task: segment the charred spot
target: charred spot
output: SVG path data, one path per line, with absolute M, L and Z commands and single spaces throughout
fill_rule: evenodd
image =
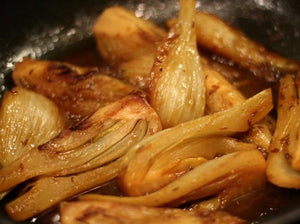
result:
M 19 171 L 23 171 L 24 169 L 24 164 L 22 163 L 20 163 L 19 167 Z
M 193 21 L 191 25 L 192 28 L 196 27 L 195 26 L 195 21 Z
M 92 76 L 96 75 L 98 72 L 97 70 L 91 70 L 93 71 L 89 71 L 84 74 L 80 75 L 76 74 L 72 71 L 73 72 L 69 75 L 72 76 L 73 76 L 74 80 L 75 78 L 77 82 L 78 81 L 85 80 Z
M 281 151 L 277 148 L 272 148 L 274 149 L 270 149 L 271 154 L 272 153 L 277 153 Z
M 162 72 L 163 70 L 162 66 L 161 68 L 160 66 L 159 71 Z
M 285 100 L 285 95 L 281 92 L 279 92 L 278 97 L 280 100 Z
M 92 122 L 90 122 L 89 118 L 93 115 L 89 115 L 91 116 L 88 116 L 82 120 L 78 123 L 71 127 L 70 128 L 69 130 L 72 131 L 80 131 L 85 130 L 91 127 L 92 126 Z
M 45 143 L 40 145 L 36 148 L 39 150 L 44 150 L 49 147 L 46 146 L 49 144 Z
M 33 73 L 34 69 L 32 69 L 29 71 L 29 75 L 31 75 Z
M 63 64 L 59 64 L 53 63 L 49 65 L 48 70 L 70 70 L 70 68 Z
M 27 145 L 29 140 L 27 139 L 25 139 L 25 140 L 21 142 L 23 146 L 26 146 Z
M 207 93 L 210 95 L 216 92 L 220 87 L 219 85 L 214 85 L 210 88 L 212 89 Z
M 72 70 L 73 69 L 67 66 L 68 65 L 61 64 L 57 64 L 53 63 L 48 66 L 47 71 L 45 74 L 47 74 L 46 78 L 45 79 L 49 82 L 55 82 L 62 81 L 61 79 L 62 77 L 69 80 L 67 81 L 71 84 L 76 83 L 78 79 L 82 79 L 86 77 L 83 75 L 78 75 L 77 72 Z M 80 77 L 83 76 L 85 77 Z
M 172 191 L 176 191 L 180 188 L 178 187 L 176 187 L 172 189 Z
M 21 189 L 20 194 L 21 195 L 26 193 L 30 191 L 34 186 L 34 184 L 30 184 L 26 185 L 24 188 Z

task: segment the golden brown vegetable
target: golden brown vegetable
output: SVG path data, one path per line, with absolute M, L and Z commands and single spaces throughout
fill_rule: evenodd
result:
M 124 8 L 117 6 L 112 6 L 114 7 L 107 8 L 101 15 L 94 25 L 94 34 L 97 44 L 98 49 L 102 57 L 111 65 L 125 61 L 151 53 L 155 52 L 157 45 L 167 33 L 164 30 L 150 21 L 145 20 L 141 18 L 137 18 L 132 12 Z
M 199 11 L 196 14 L 195 25 L 196 29 L 197 41 L 201 46 L 226 57 L 246 68 L 259 75 L 267 76 L 275 70 L 283 72 L 297 72 L 300 66 L 298 62 L 282 57 L 279 55 L 269 51 L 261 45 L 249 39 L 242 33 L 229 25 L 214 15 Z M 176 22 L 174 21 L 169 21 L 169 27 Z
M 299 162 L 299 143 L 300 115 L 300 109 L 299 100 L 297 97 L 297 90 L 292 75 L 286 75 L 281 79 L 280 84 L 278 102 L 278 115 L 275 132 L 272 139 L 270 147 L 270 153 L 267 160 L 267 169 L 266 171 L 269 181 L 278 186 L 288 188 L 293 188 L 300 189 L 300 176 L 298 160 Z M 298 90 L 299 92 L 299 85 Z
M 265 160 L 261 154 L 261 153 L 256 150 L 250 150 L 231 153 L 212 160 L 208 161 L 186 173 L 164 187 L 152 193 L 141 196 L 129 197 L 121 197 L 93 194 L 89 194 L 81 196 L 80 199 L 85 200 L 91 200 L 112 201 L 131 204 L 150 206 L 159 206 L 169 204 L 176 206 L 198 199 L 216 195 L 225 192 L 225 195 L 222 195 L 223 200 L 219 200 L 219 206 L 228 201 L 225 196 L 227 191 L 233 194 L 231 191 L 236 191 L 235 196 L 237 196 L 240 192 L 244 193 L 263 186 L 265 182 Z
M 8 165 L 31 149 L 38 145 L 46 142 L 57 135 L 64 127 L 64 120 L 61 113 L 55 104 L 43 96 L 20 87 L 15 87 L 10 91 L 6 92 L 2 100 L 0 112 L 0 164 L 0 168 Z M 0 200 L 5 196 L 7 192 L 0 194 Z
M 123 191 L 130 195 L 138 195 L 153 191 L 152 187 L 159 187 L 167 183 L 153 183 L 153 185 L 138 187 L 142 182 L 150 167 L 154 163 L 153 158 L 158 158 L 157 154 L 166 150 L 170 150 L 180 146 L 180 144 L 191 144 L 197 138 L 222 135 L 227 136 L 241 132 L 245 132 L 254 124 L 268 114 L 272 107 L 272 97 L 271 90 L 266 90 L 247 100 L 241 104 L 229 109 L 187 122 L 183 123 L 172 128 L 166 129 L 155 134 L 137 144 L 125 157 L 127 160 L 121 174 L 121 180 Z M 135 156 L 135 154 L 140 154 L 143 156 Z M 150 158 L 149 163 L 144 162 Z M 215 148 L 215 152 L 219 151 Z M 169 161 L 165 163 L 170 163 Z
M 50 100 L 39 94 L 25 89 L 21 87 L 16 87 L 6 93 L 1 103 L 0 116 L 0 166 L 7 166 L 22 155 L 31 149 L 39 145 L 48 141 L 60 133 L 64 126 L 64 119 L 57 106 L 52 102 Z
M 194 24 L 195 16 L 195 1 L 191 0 L 181 0 L 180 5 L 179 20 L 177 25 L 174 29 L 170 31 L 167 39 L 163 40 L 158 49 L 153 66 L 151 71 L 151 75 L 149 91 L 149 100 L 151 105 L 157 112 L 160 117 L 162 124 L 164 128 L 172 127 L 183 122 L 191 120 L 200 117 L 204 114 L 205 104 L 205 76 L 202 69 L 197 48 Z
M 114 178 L 118 175 L 120 163 L 119 161 L 115 161 L 106 165 L 78 174 L 74 175 L 64 176 L 59 176 L 43 177 L 34 182 L 27 185 L 25 189 L 24 188 L 25 192 L 14 200 L 8 203 L 5 207 L 6 211 L 13 220 L 18 221 L 22 221 L 31 217 L 35 216 L 65 199 L 67 199 L 75 195 L 98 186 Z M 26 188 L 28 188 L 27 192 Z
M 242 95 L 238 89 L 236 88 L 219 73 L 216 71 L 210 68 L 206 67 L 204 67 L 204 72 L 206 76 L 205 82 L 206 84 L 206 112 L 209 114 L 221 111 L 232 107 L 241 103 L 245 101 L 246 98 Z
M 38 61 L 25 58 L 22 62 L 16 63 L 13 73 L 13 79 L 16 85 L 24 87 L 40 93 L 53 100 L 60 108 L 69 113 L 69 116 L 74 116 L 78 119 L 89 115 L 97 110 L 98 108 L 120 99 L 137 89 L 129 85 L 127 85 L 116 79 L 100 73 L 94 68 L 82 68 L 65 63 L 48 61 Z
M 62 224 L 95 224 L 102 223 L 125 224 L 155 224 L 159 223 L 164 224 L 221 224 L 228 223 L 235 224 L 244 223 L 246 222 L 225 212 L 215 212 L 204 210 L 193 212 L 186 210 L 167 208 L 152 208 L 148 207 L 124 204 L 106 201 L 96 201 L 85 201 L 62 203 L 60 208 L 62 216 L 61 218 Z
M 227 109 L 240 104 L 246 100 L 242 93 L 229 82 L 219 73 L 208 67 L 204 67 L 204 71 L 206 75 L 206 112 L 209 114 L 221 111 Z M 248 133 L 243 139 L 243 140 L 251 143 L 255 143 L 263 152 L 267 154 L 272 136 L 271 130 L 274 124 L 270 124 L 274 120 L 270 117 L 266 117 L 265 119 L 258 123 L 253 125 L 250 129 Z
M 254 144 L 249 144 L 237 141 L 237 140 L 229 137 L 219 136 L 211 136 L 206 137 L 188 139 L 178 143 L 173 142 L 174 146 L 167 148 L 159 147 L 160 151 L 151 149 L 149 146 L 147 150 L 138 150 L 130 162 L 126 167 L 126 169 L 121 171 L 121 176 L 119 176 L 119 181 L 124 193 L 131 196 L 135 196 L 147 194 L 157 190 L 198 166 L 209 160 L 231 153 L 241 151 L 254 150 L 258 147 Z M 134 171 L 138 166 L 140 171 L 147 170 L 143 175 L 136 175 Z
M 146 101 L 142 95 L 137 93 L 128 96 L 118 101 L 98 110 L 88 118 L 82 121 L 76 126 L 62 132 L 59 136 L 40 146 L 34 148 L 8 166 L 0 170 L 0 193 L 30 178 L 42 175 L 52 175 L 56 173 L 70 174 L 70 172 L 87 170 L 96 166 L 102 165 L 108 162 L 105 157 L 101 157 L 106 154 L 114 147 L 121 152 L 116 155 L 116 159 L 126 152 L 123 146 L 115 147 L 122 139 L 131 134 L 139 120 L 144 120 L 149 123 L 146 130 L 143 130 L 143 135 L 152 134 L 160 130 L 161 125 L 156 114 Z M 137 142 L 128 138 L 129 143 L 125 149 L 129 148 Z M 97 163 L 89 162 L 98 157 Z

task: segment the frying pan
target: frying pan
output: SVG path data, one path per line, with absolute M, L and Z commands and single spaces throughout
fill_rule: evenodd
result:
M 138 16 L 153 20 L 162 25 L 165 20 L 176 15 L 178 11 L 178 0 L 154 0 L 150 1 L 142 0 L 116 0 L 112 1 L 92 0 L 74 0 L 70 1 L 52 0 L 28 0 L 24 1 L 10 0 L 2 0 L 0 7 L 0 94 L 12 87 L 11 72 L 15 62 L 20 61 L 24 57 L 58 60 L 73 52 L 79 52 L 84 48 L 94 48 L 95 44 L 92 35 L 92 24 L 105 7 L 117 4 L 135 11 Z M 217 15 L 242 31 L 251 38 L 261 43 L 271 50 L 279 53 L 284 56 L 300 61 L 300 2 L 296 0 L 247 0 L 243 1 L 237 0 L 197 0 L 197 8 Z M 284 190 L 285 197 L 284 204 L 279 208 L 275 208 L 266 215 L 250 220 L 254 223 L 266 223 L 270 224 L 289 223 L 297 223 L 300 219 L 300 192 L 292 190 Z M 3 202 L 1 202 L 0 215 L 0 223 L 5 224 L 15 223 L 6 216 L 3 208 Z M 86 60 L 87 63 L 93 64 L 95 62 Z

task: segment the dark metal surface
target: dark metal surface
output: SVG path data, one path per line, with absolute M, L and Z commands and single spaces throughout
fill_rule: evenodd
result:
M 131 9 L 138 15 L 154 20 L 161 24 L 168 18 L 175 15 L 178 9 L 178 0 L 129 1 L 119 0 L 110 1 L 92 0 L 74 0 L 70 1 L 54 0 L 28 0 L 24 1 L 8 0 L 2 0 L 0 10 L 0 89 L 1 93 L 12 86 L 10 75 L 15 62 L 19 61 L 26 56 L 34 58 L 59 59 L 64 52 L 80 45 L 92 42 L 92 24 L 104 8 L 110 5 L 119 4 Z M 261 43 L 270 49 L 283 55 L 300 61 L 300 1 L 296 0 L 247 0 L 243 1 L 237 0 L 200 0 L 196 3 L 198 8 L 218 15 L 234 26 L 240 29 L 251 38 Z M 256 223 L 264 223 L 273 224 L 297 222 L 300 218 L 300 192 L 290 196 L 290 201 L 284 209 L 261 219 Z M 10 221 L 1 208 L 0 215 L 0 224 L 15 223 Z

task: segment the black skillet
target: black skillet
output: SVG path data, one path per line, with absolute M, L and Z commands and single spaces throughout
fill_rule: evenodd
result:
M 77 54 L 75 62 L 88 65 L 97 65 L 97 52 L 92 50 L 87 55 L 85 49 L 95 49 L 95 44 L 92 37 L 92 24 L 104 8 L 108 6 L 118 4 L 135 11 L 137 15 L 153 20 L 161 24 L 169 18 L 177 14 L 178 8 L 178 0 L 162 0 L 142 1 L 116 0 L 112 1 L 90 0 L 74 0 L 70 1 L 54 0 L 26 0 L 22 1 L 12 0 L 2 0 L 0 6 L 0 85 L 1 95 L 13 85 L 10 75 L 15 62 L 19 61 L 26 56 L 34 58 L 53 59 L 57 60 L 66 58 L 73 54 Z M 285 56 L 300 61 L 300 1 L 296 0 L 247 0 L 243 1 L 237 0 L 201 0 L 197 2 L 197 8 L 216 14 L 234 26 L 240 29 L 251 38 L 261 43 L 268 48 Z M 280 224 L 285 223 L 297 223 L 300 219 L 300 191 L 284 190 L 280 193 L 284 195 L 280 206 L 271 206 L 266 210 L 262 210 L 258 216 L 249 218 L 249 222 L 256 223 Z M 7 224 L 15 223 L 6 216 L 3 207 L 3 202 L 1 202 L 0 215 L 0 224 Z M 49 223 L 49 219 L 38 219 L 35 223 Z M 276 198 L 277 191 L 272 191 L 269 196 Z

